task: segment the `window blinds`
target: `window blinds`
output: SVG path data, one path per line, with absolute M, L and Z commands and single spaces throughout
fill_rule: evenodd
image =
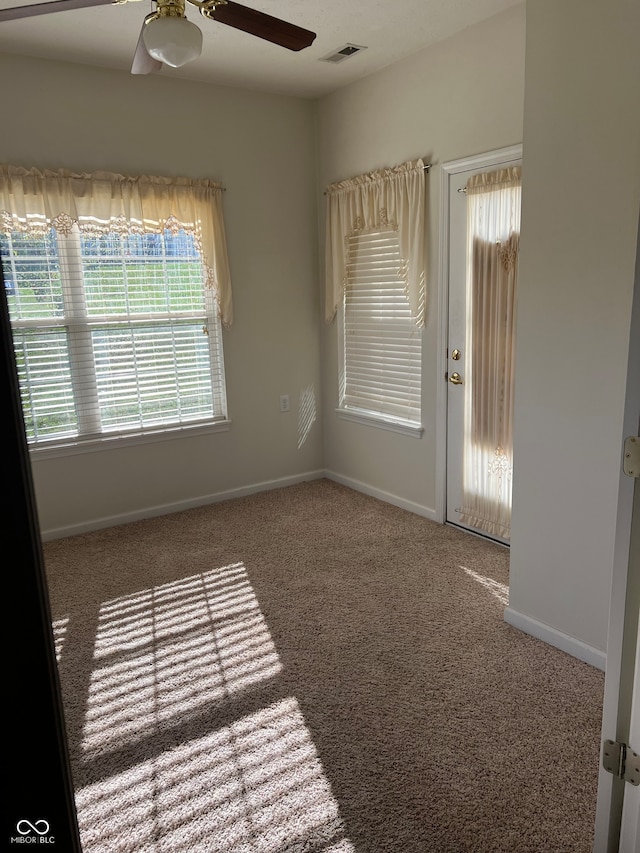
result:
M 378 231 L 353 234 L 348 241 L 347 279 L 344 298 L 344 372 L 341 404 L 343 408 L 371 414 L 402 423 L 419 425 L 421 416 L 421 333 L 412 314 L 401 272 L 401 256 L 397 231 Z
M 181 230 L 149 234 L 118 233 L 84 234 L 75 227 L 65 234 L 52 228 L 41 234 L 14 231 L 0 236 L 3 264 L 28 441 L 38 444 L 142 432 L 220 419 L 227 417 L 220 322 L 213 292 L 204 286 L 203 262 L 192 236 Z

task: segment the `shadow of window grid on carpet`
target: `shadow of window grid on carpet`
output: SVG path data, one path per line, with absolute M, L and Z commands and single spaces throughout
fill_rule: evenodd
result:
M 223 726 L 136 762 L 76 791 L 76 803 L 84 853 L 184 853 L 205 850 L 209 853 L 354 853 L 355 848 L 347 838 L 337 805 L 296 698 L 287 696 Z M 279 674 L 283 668 L 243 563 L 236 563 L 107 602 L 100 607 L 81 748 L 85 760 L 98 762 L 111 752 L 161 734 L 184 717 L 247 692 Z M 58 657 L 64 649 L 67 619 L 53 623 Z

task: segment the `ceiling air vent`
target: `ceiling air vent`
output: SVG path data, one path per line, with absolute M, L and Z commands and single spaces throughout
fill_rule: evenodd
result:
M 366 49 L 366 47 L 348 43 L 340 49 L 329 54 L 321 58 L 321 61 L 336 63 L 340 62 Z

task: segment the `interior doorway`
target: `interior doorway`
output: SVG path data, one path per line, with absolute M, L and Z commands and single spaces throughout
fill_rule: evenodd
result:
M 443 408 L 446 414 L 446 461 L 443 479 L 443 521 L 509 545 L 510 536 L 512 461 L 512 437 L 515 333 L 515 296 L 520 225 L 520 186 L 521 146 L 514 147 L 443 165 L 443 222 L 446 228 L 444 321 L 443 326 L 446 350 L 443 363 L 445 384 Z

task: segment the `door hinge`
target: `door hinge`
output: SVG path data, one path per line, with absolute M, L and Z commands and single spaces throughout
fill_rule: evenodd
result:
M 606 771 L 613 774 L 616 777 L 635 786 L 640 786 L 640 755 L 629 748 L 627 744 L 615 741 L 605 740 L 603 746 L 603 766 Z
M 629 477 L 640 478 L 640 437 L 630 436 L 625 439 L 624 446 L 623 471 Z

